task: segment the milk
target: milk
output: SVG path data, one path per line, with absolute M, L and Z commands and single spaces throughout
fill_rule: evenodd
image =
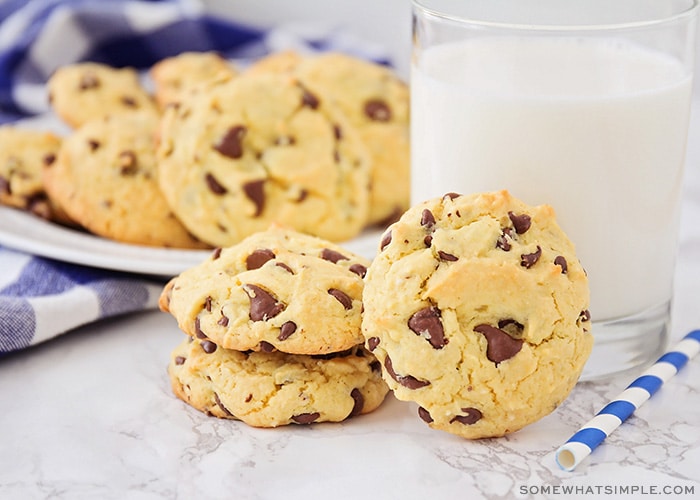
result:
M 679 202 L 687 136 L 691 79 L 680 64 L 666 56 L 622 42 L 593 40 L 510 39 L 476 40 L 432 47 L 421 53 L 419 66 L 414 62 L 411 75 L 412 123 L 412 199 L 413 203 L 452 191 L 466 193 L 505 189 L 529 204 L 550 203 L 556 210 L 559 223 L 574 243 L 579 257 L 588 274 L 591 288 L 591 313 L 596 322 L 630 315 L 670 301 L 677 243 Z M 616 78 L 606 76 L 612 70 Z

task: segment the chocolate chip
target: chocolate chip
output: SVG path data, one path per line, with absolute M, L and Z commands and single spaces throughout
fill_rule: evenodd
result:
M 529 269 L 534 265 L 535 265 L 541 256 L 542 252 L 541 248 L 538 244 L 536 251 L 532 253 L 528 254 L 521 254 L 521 266 Z
M 208 354 L 215 352 L 217 348 L 216 344 L 208 340 L 203 340 L 200 344 L 201 348 Z
M 406 375 L 404 376 L 396 374 L 393 368 L 393 365 L 389 356 L 386 356 L 384 363 L 384 366 L 388 374 L 398 383 L 409 389 L 413 390 L 421 388 L 430 385 L 429 381 L 420 380 L 410 375 Z
M 183 364 L 186 362 L 186 358 L 182 356 L 176 356 L 174 360 L 176 366 L 177 364 L 178 366 Z
M 86 72 L 88 73 L 83 74 L 79 83 L 79 90 L 85 90 L 92 89 L 100 87 L 100 81 L 98 77 L 95 73 L 91 72 Z
M 418 414 L 421 419 L 428 424 L 433 422 L 433 419 L 428 411 L 424 408 L 419 406 L 418 409 Z
M 227 189 L 219 183 L 219 182 L 212 174 L 207 172 L 205 176 L 205 181 L 209 190 L 213 193 L 217 195 L 222 195 L 227 193 Z
M 523 343 L 523 339 L 515 339 L 502 330 L 487 324 L 482 324 L 475 327 L 474 331 L 482 334 L 486 337 L 487 343 L 487 358 L 497 365 L 503 361 L 510 359 L 514 356 L 521 350 Z
M 93 139 L 89 139 L 88 141 L 88 145 L 91 151 L 96 151 L 101 145 L 102 144 L 98 141 Z
M 387 231 L 383 236 L 380 243 L 380 251 L 383 251 L 387 245 L 388 246 L 391 243 L 392 237 L 391 231 Z
M 376 348 L 380 343 L 380 339 L 377 337 L 371 337 L 367 339 L 367 346 L 370 351 L 374 351 Z
M 205 299 L 204 309 L 208 312 L 211 312 L 212 300 L 213 300 L 211 296 L 207 296 Z
M 56 155 L 52 153 L 47 153 L 43 158 L 43 163 L 46 167 L 50 166 L 54 163 L 56 159 Z
M 361 264 L 354 264 L 349 267 L 350 271 L 362 278 L 366 277 L 367 270 L 366 266 L 365 266 Z
M 220 257 L 222 249 L 221 247 L 217 247 L 212 251 L 211 258 L 212 260 L 216 260 Z
M 228 326 L 229 322 L 229 318 L 222 313 L 224 312 L 221 313 L 221 317 L 217 322 L 217 324 L 224 327 Z
M 258 216 L 262 213 L 264 206 L 265 199 L 264 192 L 264 180 L 258 180 L 249 182 L 243 185 L 243 190 L 246 195 L 254 204 L 256 208 L 253 216 Z
M 121 101 L 124 105 L 130 108 L 136 108 L 138 107 L 137 102 L 133 97 L 129 96 L 122 96 Z
M 584 321 L 590 321 L 591 317 L 590 311 L 586 309 L 587 310 L 584 310 L 580 313 L 579 320 Z
M 333 127 L 333 131 L 335 139 L 339 141 L 340 140 L 343 138 L 342 130 L 340 126 L 336 124 L 334 124 Z
M 432 229 L 436 221 L 432 212 L 428 209 L 424 209 L 422 212 L 420 224 L 427 229 Z
M 444 329 L 441 320 L 441 312 L 437 307 L 431 306 L 418 311 L 411 316 L 408 321 L 408 327 L 416 334 L 427 339 L 434 349 L 442 349 L 448 342 L 444 334 Z
M 461 194 L 453 192 L 450 192 L 443 195 L 443 199 L 446 197 L 450 199 L 450 200 L 454 200 L 456 198 L 461 196 Z
M 136 154 L 132 151 L 122 151 L 118 156 L 117 160 L 119 165 L 121 168 L 120 172 L 122 176 L 131 176 L 135 175 L 138 171 L 137 159 Z
M 229 128 L 225 134 L 214 144 L 214 149 L 224 156 L 234 159 L 242 158 L 243 152 L 243 139 L 247 131 L 246 127 L 241 125 L 236 125 Z
M 364 112 L 367 117 L 374 121 L 386 122 L 391 120 L 392 116 L 391 110 L 388 104 L 382 100 L 377 99 L 373 99 L 366 102 L 364 108 Z
M 250 309 L 249 316 L 252 321 L 265 321 L 277 315 L 285 309 L 285 305 L 277 301 L 277 299 L 267 291 L 256 285 L 246 283 L 243 287 L 250 299 Z
M 283 341 L 289 338 L 297 329 L 297 325 L 292 321 L 287 321 L 281 325 L 280 332 L 277 338 L 278 340 Z
M 332 288 L 328 290 L 328 294 L 332 295 L 335 298 L 341 303 L 346 310 L 350 310 L 352 307 L 352 299 L 347 294 L 342 291 L 337 289 Z
M 426 235 L 423 241 L 427 249 L 428 248 L 432 245 L 433 236 L 431 235 Z
M 456 256 L 443 251 L 438 251 L 438 255 L 440 259 L 440 260 L 445 261 L 453 262 L 458 260 L 458 257 Z
M 200 325 L 200 318 L 196 317 L 194 322 L 194 326 L 195 336 L 200 339 L 206 339 L 208 338 L 205 333 L 201 330 Z
M 453 418 L 450 423 L 458 422 L 462 424 L 468 425 L 472 425 L 480 420 L 483 416 L 481 411 L 477 409 L 472 407 L 466 408 L 461 408 L 461 411 L 465 412 L 465 415 L 458 415 Z
M 511 242 L 513 240 L 512 229 L 510 228 L 504 228 L 496 243 L 496 247 L 502 250 L 506 251 L 510 251 L 512 247 Z
M 286 264 L 282 262 L 276 262 L 276 267 L 283 269 L 289 273 L 293 275 L 295 274 L 292 268 L 290 267 Z
M 303 87 L 302 100 L 302 106 L 308 107 L 312 109 L 317 109 L 320 103 L 318 98 L 313 94 L 309 91 Z
M 0 193 L 4 193 L 10 196 L 11 192 L 11 187 L 9 182 L 5 177 L 1 176 L 0 177 Z
M 329 261 L 333 263 L 336 263 L 341 260 L 349 260 L 348 257 L 337 251 L 325 248 L 320 252 L 320 257 L 325 260 Z
M 364 398 L 361 392 L 358 388 L 354 388 L 351 392 L 350 396 L 351 396 L 354 402 L 353 407 L 347 418 L 355 416 L 361 413 L 364 406 Z
M 309 424 L 315 421 L 320 417 L 320 413 L 316 412 L 312 413 L 306 413 L 295 415 L 290 418 L 298 424 Z
M 215 391 L 214 394 L 215 401 L 217 405 L 226 415 L 230 417 L 234 417 L 234 416 L 223 404 L 220 399 L 218 394 Z
M 257 249 L 252 252 L 246 259 L 246 269 L 251 270 L 258 269 L 267 262 L 275 258 L 276 257 L 273 251 L 265 248 L 266 249 Z
M 266 341 L 260 341 L 258 345 L 259 345 L 260 350 L 263 352 L 269 353 L 275 351 L 275 346 L 272 344 Z
M 566 260 L 565 257 L 561 256 L 557 256 L 554 260 L 554 264 L 560 266 L 561 268 L 561 273 L 563 274 L 567 274 L 568 270 L 568 265 Z
M 518 215 L 511 211 L 509 211 L 508 216 L 513 224 L 517 234 L 522 234 L 526 232 L 530 228 L 531 224 L 531 220 L 530 216 L 526 214 L 522 214 Z

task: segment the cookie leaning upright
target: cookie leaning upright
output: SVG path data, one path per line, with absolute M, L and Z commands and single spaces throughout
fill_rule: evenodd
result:
M 177 276 L 166 287 L 161 297 L 160 308 L 173 314 L 183 332 L 200 340 L 206 340 L 226 349 L 264 351 L 280 351 L 293 354 L 324 354 L 342 351 L 362 343 L 361 323 L 363 280 L 369 261 L 326 241 L 290 230 L 274 228 L 252 235 L 235 246 L 215 251 L 209 259 Z
M 200 87 L 176 108 L 166 110 L 161 126 L 158 152 L 160 185 L 172 209 L 193 234 L 215 246 L 229 246 L 258 231 L 263 231 L 273 222 L 332 241 L 347 240 L 357 235 L 366 224 L 368 211 L 369 160 L 364 145 L 353 128 L 331 102 L 311 93 L 292 76 L 278 74 L 244 75 Z
M 593 339 L 590 333 L 589 293 L 586 275 L 576 256 L 574 247 L 556 223 L 554 210 L 548 206 L 529 207 L 504 191 L 466 196 L 452 194 L 426 201 L 411 208 L 384 234 L 378 255 L 367 272 L 364 299 L 363 333 L 368 347 L 383 365 L 385 378 L 399 399 L 417 402 L 421 418 L 432 427 L 468 438 L 493 437 L 513 432 L 549 413 L 564 400 L 574 386 L 591 351 Z
M 84 62 L 60 67 L 50 77 L 47 85 L 50 104 L 54 112 L 71 127 L 76 128 L 91 120 L 105 116 L 138 111 L 157 113 L 157 108 L 150 94 L 142 87 L 136 70 L 132 68 L 114 68 L 100 63 Z

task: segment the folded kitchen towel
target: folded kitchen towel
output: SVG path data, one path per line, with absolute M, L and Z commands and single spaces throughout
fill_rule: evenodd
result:
M 35 256 L 0 247 L 0 353 L 15 351 L 44 341 L 82 325 L 101 319 L 126 313 L 157 308 L 157 301 L 164 284 L 158 280 L 131 274 L 88 267 Z
M 160 59 L 188 51 L 214 50 L 229 58 L 245 62 L 278 50 L 294 49 L 302 53 L 333 50 L 347 53 L 389 65 L 382 48 L 354 37 L 341 27 L 331 26 L 271 24 L 262 28 L 223 20 L 208 16 L 198 0 L 0 0 L 0 124 L 48 112 L 45 84 L 52 72 L 62 65 L 83 61 L 94 61 L 116 66 L 131 66 L 144 71 Z M 0 353 L 7 353 L 31 346 L 93 321 L 126 313 L 157 308 L 158 296 L 164 283 L 143 276 L 65 263 L 0 247 Z

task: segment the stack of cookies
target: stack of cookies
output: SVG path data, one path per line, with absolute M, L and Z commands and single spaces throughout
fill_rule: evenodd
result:
M 376 358 L 363 347 L 364 338 L 361 332 L 364 278 L 369 261 L 327 241 L 287 229 L 272 227 L 246 238 L 237 245 L 214 251 L 209 259 L 173 278 L 165 287 L 160 299 L 160 308 L 173 315 L 186 337 L 172 353 L 168 371 L 175 394 L 196 409 L 217 417 L 237 419 L 257 428 L 328 421 L 335 422 L 372 411 L 380 405 L 388 391 Z
M 45 161 L 25 160 L 30 167 L 17 167 L 26 139 L 0 138 L 14 157 L 0 162 L 0 202 L 31 209 L 53 220 L 69 220 L 95 234 L 121 242 L 161 247 L 198 248 L 233 245 L 274 223 L 335 242 L 353 238 L 370 225 L 387 225 L 409 207 L 409 99 L 407 86 L 386 67 L 335 52 L 303 57 L 291 52 L 273 54 L 243 71 L 212 52 L 187 52 L 154 64 L 145 80 L 133 68 L 115 68 L 96 63 L 78 63 L 57 69 L 47 84 L 52 111 L 71 128 L 66 138 L 51 137 L 48 146 L 43 136 L 33 139 Z M 27 194 L 24 186 L 29 176 L 34 184 Z M 36 200 L 51 200 L 39 207 Z

